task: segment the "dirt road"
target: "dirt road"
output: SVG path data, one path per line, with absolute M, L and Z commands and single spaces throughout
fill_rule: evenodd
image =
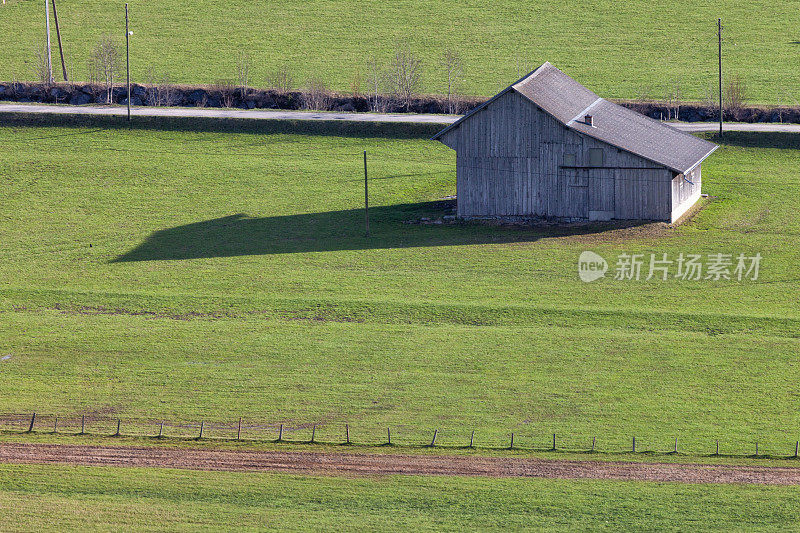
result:
M 502 477 L 527 477 L 565 479 L 589 479 L 697 483 L 744 483 L 778 485 L 800 485 L 800 467 L 769 467 L 747 466 L 555 460 L 464 456 L 389 455 L 346 453 L 263 451 L 231 451 L 145 447 L 0 443 L 0 463 L 57 464 L 128 467 L 155 467 L 200 470 L 243 471 L 268 471 L 292 473 L 351 476 L 372 475 L 448 475 Z

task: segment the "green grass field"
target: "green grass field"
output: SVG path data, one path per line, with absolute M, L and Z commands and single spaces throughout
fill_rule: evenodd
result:
M 141 530 L 220 530 L 235 527 L 239 530 L 419 530 L 564 530 L 634 530 L 693 531 L 730 530 L 765 531 L 794 529 L 800 518 L 797 503 L 800 493 L 798 487 L 739 486 L 524 479 L 487 479 L 452 477 L 386 477 L 345 479 L 330 477 L 303 477 L 275 474 L 45 466 L 0 465 L 0 510 L 5 531 L 68 529 L 108 531 L 131 527 Z
M 596 435 L 601 450 L 627 449 L 634 434 L 641 449 L 669 449 L 677 435 L 684 450 L 708 454 L 719 437 L 725 453 L 752 453 L 756 441 L 762 453 L 788 454 L 798 436 L 800 320 L 798 306 L 800 138 L 789 135 L 731 135 L 704 167 L 704 191 L 715 197 L 691 223 L 675 230 L 661 227 L 609 232 L 599 228 L 563 230 L 403 224 L 403 220 L 446 213 L 436 199 L 455 193 L 454 155 L 442 145 L 408 134 L 396 137 L 242 133 L 102 127 L 25 127 L 13 121 L 0 128 L 0 176 L 5 205 L 0 223 L 0 381 L 4 411 L 78 416 L 84 412 L 124 418 L 230 422 L 241 416 L 260 425 L 285 424 L 288 438 L 307 439 L 309 426 L 317 424 L 319 440 L 340 441 L 344 423 L 351 424 L 355 441 L 380 444 L 389 425 L 397 443 L 420 444 L 438 427 L 442 444 L 462 445 L 473 428 L 481 445 L 504 445 L 513 431 L 520 446 L 545 446 L 555 431 L 562 445 L 583 450 Z M 577 256 L 587 248 L 613 260 L 619 252 L 763 254 L 759 280 L 578 281 Z M 361 151 L 367 149 L 371 160 L 372 238 L 363 236 Z
M 644 92 L 661 99 L 679 81 L 685 99 L 700 99 L 716 86 L 717 53 L 716 22 L 721 15 L 725 23 L 725 76 L 740 76 L 747 86 L 751 101 L 795 106 L 800 99 L 800 70 L 796 69 L 800 45 L 800 33 L 790 22 L 796 19 L 796 7 L 791 1 L 770 1 L 698 3 L 687 0 L 674 0 L 661 4 L 637 0 L 622 4 L 608 0 L 552 2 L 533 5 L 509 0 L 453 2 L 406 0 L 393 2 L 329 0 L 301 2 L 236 2 L 187 4 L 171 0 L 131 3 L 132 74 L 135 81 L 145 81 L 148 71 L 180 83 L 209 83 L 234 76 L 237 53 L 245 49 L 253 58 L 252 84 L 264 87 L 268 73 L 288 64 L 299 86 L 316 74 L 338 91 L 349 91 L 357 78 L 365 91 L 370 57 L 386 64 L 398 42 L 404 43 L 423 59 L 423 92 L 444 93 L 446 79 L 439 64 L 444 49 L 451 48 L 463 55 L 465 66 L 464 93 L 487 96 L 516 79 L 520 70 L 532 69 L 547 59 L 606 97 L 634 98 Z M 85 79 L 89 52 L 103 34 L 115 34 L 124 43 L 124 6 L 100 0 L 63 0 L 58 6 L 67 61 L 75 79 Z M 42 4 L 31 0 L 9 0 L 0 9 L 0 79 L 33 79 L 34 52 L 44 39 Z

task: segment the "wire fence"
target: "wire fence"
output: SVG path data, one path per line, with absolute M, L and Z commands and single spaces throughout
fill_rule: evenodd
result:
M 197 421 L 126 417 L 91 414 L 64 416 L 36 413 L 0 413 L 0 431 L 9 434 L 27 434 L 196 440 L 243 441 L 254 443 L 268 443 L 405 447 L 410 448 L 435 448 L 499 450 L 521 450 L 540 452 L 705 456 L 784 459 L 798 459 L 800 441 L 781 437 L 761 441 L 743 438 L 712 439 L 692 437 L 686 439 L 676 436 L 655 437 L 651 434 L 621 438 L 618 434 L 587 436 L 563 433 L 536 433 L 529 430 L 510 431 L 502 435 L 477 429 L 459 430 L 444 428 L 423 429 L 404 426 L 376 428 L 374 424 L 360 426 L 348 423 L 300 424 L 269 423 L 243 417 L 226 421 L 201 420 Z

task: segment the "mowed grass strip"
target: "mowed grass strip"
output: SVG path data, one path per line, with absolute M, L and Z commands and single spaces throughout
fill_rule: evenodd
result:
M 77 433 L 80 413 L 105 416 L 105 422 L 89 424 L 94 434 L 113 434 L 116 416 L 122 419 L 125 433 L 155 435 L 159 421 L 166 420 L 169 436 L 197 436 L 200 421 L 206 421 L 206 437 L 234 438 L 237 417 L 245 417 L 246 439 L 275 440 L 279 423 L 287 440 L 309 441 L 314 424 L 318 442 L 343 443 L 345 423 L 350 425 L 352 441 L 361 444 L 386 443 L 386 428 L 391 426 L 394 444 L 413 445 L 429 444 L 434 428 L 439 432 L 437 444 L 464 447 L 475 429 L 477 446 L 508 447 L 510 432 L 516 433 L 516 447 L 548 448 L 554 432 L 562 449 L 587 450 L 596 436 L 598 451 L 619 452 L 631 450 L 631 436 L 637 436 L 639 450 L 670 451 L 677 436 L 683 452 L 712 453 L 715 439 L 722 440 L 722 453 L 753 454 L 758 441 L 761 454 L 787 455 L 793 448 L 800 419 L 794 407 L 800 373 L 794 364 L 800 339 L 747 335 L 607 330 L 602 328 L 434 326 L 268 320 L 258 318 L 178 321 L 143 317 L 65 315 L 52 311 L 3 314 L 2 351 L 14 355 L 2 365 L 2 384 L 10 393 L 3 406 L 4 412 L 39 412 L 38 431 L 51 431 L 53 415 L 61 415 L 61 432 Z M 4 424 L 5 429 L 27 429 L 27 424 Z
M 225 421 L 244 416 L 269 424 L 284 423 L 303 440 L 310 425 L 319 424 L 318 439 L 339 440 L 343 424 L 352 422 L 362 442 L 381 443 L 387 426 L 394 426 L 397 441 L 417 444 L 439 427 L 441 443 L 462 445 L 473 428 L 486 445 L 504 445 L 513 430 L 520 445 L 540 446 L 555 431 L 576 449 L 585 449 L 594 435 L 607 450 L 627 449 L 634 434 L 644 449 L 669 449 L 673 435 L 701 454 L 719 437 L 727 453 L 752 453 L 756 441 L 762 453 L 785 454 L 796 438 L 798 282 L 798 136 L 728 134 L 725 145 L 704 166 L 704 190 L 714 197 L 692 222 L 678 229 L 656 226 L 609 232 L 599 228 L 560 230 L 457 225 L 415 225 L 402 222 L 449 212 L 438 200 L 455 192 L 454 154 L 436 143 L 406 135 L 333 136 L 138 129 L 1 127 L 0 177 L 5 185 L 0 298 L 2 388 L 8 392 L 7 410 L 76 416 L 84 411 L 139 418 Z M 610 277 L 587 285 L 577 280 L 577 256 L 590 248 L 613 262 L 619 253 L 739 253 L 763 255 L 759 280 L 617 281 Z M 373 237 L 363 237 L 362 150 L 369 150 Z
M 140 530 L 201 529 L 278 530 L 336 529 L 341 530 L 428 530 L 499 529 L 594 530 L 653 529 L 673 531 L 735 529 L 762 531 L 791 529 L 800 519 L 797 503 L 799 488 L 743 485 L 706 485 L 623 482 L 409 476 L 369 478 L 304 477 L 278 474 L 182 471 L 155 469 L 21 465 L 0 465 L 0 504 L 6 531 L 27 531 L 44 528 L 75 529 L 101 531 L 130 527 Z
M 422 59 L 422 91 L 441 94 L 447 91 L 447 79 L 441 59 L 446 49 L 458 50 L 464 61 L 463 92 L 488 97 L 548 59 L 605 97 L 633 98 L 645 94 L 664 99 L 677 89 L 684 98 L 700 100 L 715 91 L 717 66 L 717 18 L 723 16 L 725 78 L 739 77 L 746 83 L 748 95 L 756 101 L 796 106 L 800 74 L 796 66 L 800 37 L 787 22 L 795 19 L 795 6 L 790 0 L 741 2 L 726 0 L 712 4 L 675 0 L 659 4 L 638 0 L 622 4 L 608 0 L 551 2 L 529 5 L 510 0 L 457 2 L 406 0 L 394 2 L 365 1 L 356 6 L 346 0 L 272 1 L 268 7 L 241 0 L 217 4 L 188 5 L 172 0 L 157 0 L 131 5 L 131 68 L 134 81 L 169 79 L 179 83 L 207 83 L 234 78 L 239 54 L 246 51 L 252 59 L 251 84 L 265 86 L 272 71 L 289 68 L 299 88 L 313 75 L 341 92 L 369 91 L 369 61 L 388 66 L 398 42 L 404 44 Z M 70 79 L 87 80 L 86 65 L 92 49 L 104 34 L 115 35 L 120 46 L 124 44 L 124 12 L 122 6 L 98 0 L 64 0 L 58 10 Z M 43 42 L 41 5 L 26 0 L 9 0 L 0 9 L 0 33 L 3 53 L 0 80 L 34 79 L 35 49 Z

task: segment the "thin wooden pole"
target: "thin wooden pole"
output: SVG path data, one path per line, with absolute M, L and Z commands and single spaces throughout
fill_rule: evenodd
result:
M 513 449 L 514 443 L 514 434 L 512 431 L 511 436 L 511 440 L 509 449 Z
M 722 73 L 722 48 L 721 44 L 722 42 L 722 30 L 721 19 L 718 19 L 718 48 L 719 70 L 719 134 L 721 138 L 723 135 L 723 104 Z
M 241 435 L 241 431 L 242 419 L 243 418 L 239 417 L 238 427 L 237 434 L 237 440 L 240 440 Z
M 678 454 L 678 439 L 679 438 L 675 437 L 674 442 L 674 453 Z
M 282 440 L 283 428 L 283 424 L 280 424 L 279 431 L 278 442 L 281 442 Z
M 715 455 L 719 456 L 719 441 L 717 438 L 716 443 L 716 450 Z
M 635 453 L 636 451 L 636 438 L 634 435 L 633 437 L 632 452 Z
M 349 426 L 350 425 L 346 424 L 346 444 L 350 445 L 350 437 L 349 430 Z
M 369 213 L 368 190 L 368 184 L 367 161 L 367 152 L 365 149 L 363 153 L 364 169 L 364 185 L 365 213 L 365 217 L 366 237 L 370 237 L 369 220 Z
M 50 32 L 50 26 L 49 5 L 48 0 L 45 0 L 46 30 L 46 37 L 47 59 L 48 81 L 49 84 L 52 84 L 54 80 L 53 78 L 52 69 L 51 45 Z
M 596 437 L 593 437 L 591 451 L 593 453 L 595 451 Z
M 69 81 L 65 65 L 65 61 L 61 39 L 59 21 L 57 13 L 56 4 L 56 0 L 52 0 L 52 3 L 54 19 L 60 56 L 64 81 L 67 82 Z
M 204 421 L 201 421 L 200 431 L 198 439 L 202 439 L 203 435 L 204 425 Z
M 436 439 L 438 434 L 438 429 L 435 429 L 432 440 L 430 446 L 431 447 L 435 446 Z
M 81 430 L 80 434 L 83 435 L 85 432 L 85 415 L 82 415 L 81 422 Z
M 131 121 L 131 96 L 130 75 L 130 71 L 129 38 L 130 34 L 129 27 L 128 4 L 127 2 L 125 5 L 126 51 L 126 74 L 127 96 L 127 120 Z
M 316 425 L 314 425 L 312 429 L 312 434 L 311 438 L 310 443 L 314 443 L 315 437 Z
M 162 438 L 163 434 L 163 419 L 160 423 L 159 434 L 158 433 L 158 438 Z
M 556 449 L 556 435 L 554 432 L 553 437 L 552 450 L 555 451 Z
M 28 431 L 29 433 L 33 431 L 36 415 L 35 411 L 32 415 Z
M 796 444 L 794 458 L 798 458 L 798 453 L 800 450 L 800 441 L 796 441 Z
M 120 436 L 120 431 L 121 421 L 118 417 L 118 420 L 116 432 L 114 436 Z
M 391 432 L 389 427 L 387 427 L 387 444 L 390 445 L 391 445 Z
M 475 430 L 472 430 L 469 447 L 472 448 L 474 447 L 474 440 Z

